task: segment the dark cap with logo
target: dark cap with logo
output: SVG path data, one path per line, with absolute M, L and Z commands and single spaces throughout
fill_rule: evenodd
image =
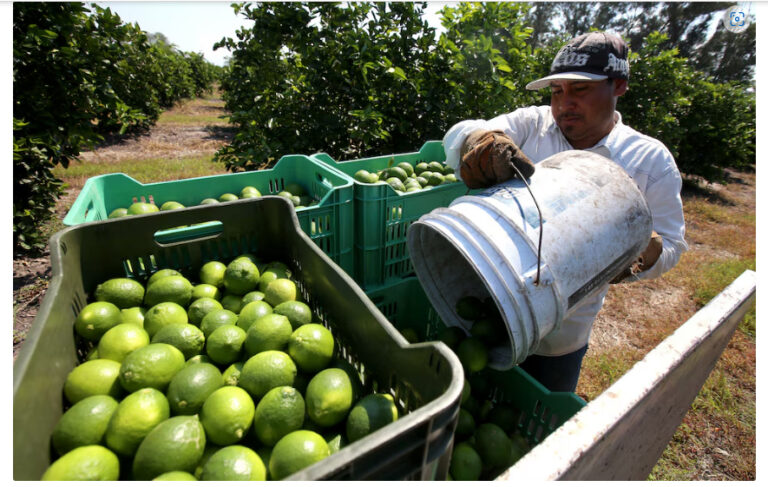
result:
M 530 90 L 537 90 L 549 86 L 552 80 L 567 80 L 598 81 L 610 78 L 619 79 L 629 79 L 628 46 L 619 36 L 603 32 L 591 32 L 579 36 L 568 42 L 557 54 L 551 66 L 549 75 L 528 84 L 526 88 Z

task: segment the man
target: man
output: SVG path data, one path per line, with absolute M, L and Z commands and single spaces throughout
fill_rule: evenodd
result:
M 663 144 L 624 125 L 616 107 L 618 98 L 627 91 L 629 78 L 628 47 L 619 37 L 604 32 L 593 32 L 574 38 L 560 50 L 553 61 L 549 75 L 528 84 L 527 89 L 536 90 L 549 87 L 551 91 L 551 106 L 525 107 L 489 120 L 467 120 L 454 125 L 444 136 L 447 164 L 458 169 L 459 177 L 471 188 L 489 187 L 515 177 L 530 177 L 535 170 L 535 163 L 561 151 L 577 149 L 595 151 L 621 165 L 634 180 L 646 198 L 653 220 L 653 234 L 648 247 L 630 268 L 613 281 L 618 282 L 657 277 L 673 267 L 687 247 L 684 237 L 685 228 L 680 193 L 682 181 L 673 157 Z M 608 285 L 598 293 L 568 312 L 559 330 L 543 338 L 537 351 L 519 365 L 551 390 L 571 392 L 575 390 L 593 322 L 602 306 Z

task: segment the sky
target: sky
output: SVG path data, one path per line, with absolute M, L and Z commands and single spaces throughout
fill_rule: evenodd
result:
M 120 1 L 95 2 L 102 7 L 109 6 L 113 12 L 118 14 L 125 23 L 138 23 L 141 29 L 149 33 L 161 33 L 181 51 L 202 53 L 207 60 L 222 67 L 230 53 L 225 47 L 213 51 L 213 44 L 225 37 L 235 38 L 236 32 L 241 26 L 248 26 L 253 23 L 234 13 L 231 5 L 232 1 L 179 1 L 175 2 L 141 1 L 124 2 Z M 432 27 L 439 27 L 439 21 L 436 13 L 444 4 L 453 2 L 430 2 L 427 11 L 427 20 Z

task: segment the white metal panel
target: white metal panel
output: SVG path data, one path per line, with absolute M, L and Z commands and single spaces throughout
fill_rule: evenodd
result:
M 730 339 L 736 327 L 755 300 L 757 274 L 749 269 L 647 355 L 615 383 L 508 470 L 496 480 L 646 480 Z

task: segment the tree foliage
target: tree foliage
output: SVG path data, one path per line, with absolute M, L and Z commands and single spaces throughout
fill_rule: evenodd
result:
M 33 253 L 45 247 L 40 227 L 51 215 L 56 199 L 62 192 L 62 183 L 53 176 L 52 170 L 59 164 L 65 167 L 85 149 L 102 140 L 105 135 L 146 129 L 155 122 L 162 108 L 170 106 L 180 97 L 193 95 L 211 87 L 213 70 L 203 66 L 197 57 L 150 44 L 145 33 L 136 24 L 125 24 L 110 9 L 70 2 L 31 2 L 13 4 L 13 66 L 14 100 L 13 116 L 14 162 L 13 227 L 15 253 Z

